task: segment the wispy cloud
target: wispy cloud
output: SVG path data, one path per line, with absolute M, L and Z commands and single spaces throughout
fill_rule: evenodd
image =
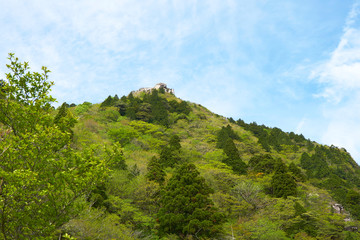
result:
M 325 86 L 323 91 L 316 95 L 334 103 L 338 103 L 348 96 L 349 93 L 360 94 L 360 34 L 359 23 L 360 3 L 358 0 L 353 6 L 353 7 L 347 18 L 343 34 L 336 49 L 331 54 L 330 58 L 312 71 L 310 78 L 315 79 Z
M 360 114 L 358 110 L 360 107 L 360 24 L 360 1 L 356 1 L 348 15 L 345 25 L 343 29 L 343 34 L 335 50 L 330 55 L 329 59 L 317 66 L 311 73 L 310 78 L 316 81 L 322 86 L 321 91 L 314 95 L 327 101 L 322 105 L 324 121 L 328 123 L 325 126 L 325 130 L 321 138 L 322 142 L 347 148 L 359 162 L 360 156 L 360 143 L 359 139 L 360 133 Z

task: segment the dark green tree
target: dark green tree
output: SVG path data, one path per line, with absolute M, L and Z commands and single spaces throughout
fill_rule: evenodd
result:
M 174 150 L 180 150 L 181 148 L 180 139 L 178 135 L 172 135 L 170 139 L 169 144 L 170 148 Z
M 221 226 L 224 221 L 223 215 L 217 211 L 208 195 L 214 192 L 205 182 L 204 178 L 200 176 L 199 172 L 196 169 L 195 165 L 186 163 L 180 166 L 170 180 L 161 193 L 160 199 L 161 207 L 158 214 L 159 230 L 160 235 L 169 234 L 176 234 L 183 238 L 192 236 L 196 238 L 209 237 L 214 237 L 221 232 Z
M 101 103 L 100 107 L 107 107 L 112 106 L 112 105 L 114 101 L 114 100 L 110 95 Z
M 223 149 L 225 154 L 227 155 L 227 158 L 226 158 L 222 161 L 229 166 L 232 167 L 233 171 L 238 174 L 246 174 L 247 170 L 247 167 L 240 157 L 239 153 L 232 139 L 230 138 L 228 138 L 225 145 Z
M 223 149 L 226 144 L 226 142 L 228 139 L 229 138 L 234 140 L 238 140 L 240 139 L 238 135 L 235 133 L 230 125 L 228 125 L 225 127 L 223 126 L 219 131 L 217 134 L 217 146 L 215 147 Z
M 179 151 L 176 151 L 171 148 L 171 147 L 166 146 L 164 147 L 163 147 L 160 153 L 160 157 L 159 161 L 162 166 L 165 167 L 173 167 L 180 162 L 181 159 L 179 155 Z
M 142 103 L 139 107 L 139 108 L 135 115 L 137 120 L 140 120 L 146 122 L 150 122 L 152 118 L 151 113 L 151 105 L 148 103 Z
M 345 201 L 346 205 L 346 206 L 350 211 L 353 216 L 354 216 L 358 219 L 360 219 L 360 194 L 359 192 L 352 189 L 350 189 L 346 195 Z
M 293 174 L 297 181 L 304 182 L 306 180 L 306 176 L 302 173 L 301 169 L 292 162 L 291 162 L 288 167 L 289 171 Z
M 269 154 L 264 154 L 266 155 L 257 155 L 252 157 L 249 161 L 249 165 L 250 169 L 256 172 L 261 173 L 266 173 L 268 174 L 274 171 L 276 162 L 274 158 Z
M 164 172 L 163 168 L 158 159 L 154 156 L 155 157 L 152 157 L 147 166 L 147 172 L 146 176 L 148 180 L 158 182 L 156 183 L 162 184 L 165 180 L 166 173 Z
M 280 198 L 280 197 L 285 198 L 289 196 L 296 196 L 297 194 L 297 188 L 296 190 L 297 185 L 293 177 L 289 174 L 285 172 L 281 171 L 276 171 L 273 176 L 271 182 L 272 192 L 274 196 Z

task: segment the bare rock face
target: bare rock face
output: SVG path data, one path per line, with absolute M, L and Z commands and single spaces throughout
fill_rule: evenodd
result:
M 335 203 L 335 204 L 332 205 L 333 208 L 335 213 L 339 214 L 343 213 L 344 209 L 344 207 L 340 204 Z
M 166 84 L 164 83 L 160 83 L 156 84 L 153 88 L 140 88 L 139 90 L 131 92 L 134 93 L 144 92 L 147 93 L 151 93 L 152 90 L 155 89 L 157 90 L 164 89 L 164 90 L 166 93 L 170 93 L 175 94 L 174 89 L 168 88 Z

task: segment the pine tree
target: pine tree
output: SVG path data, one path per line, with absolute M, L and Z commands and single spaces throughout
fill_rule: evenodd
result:
M 158 214 L 159 230 L 160 235 L 168 234 L 176 234 L 181 237 L 190 236 L 195 236 L 196 238 L 207 237 L 213 237 L 221 231 L 221 225 L 224 220 L 223 215 L 216 210 L 209 196 L 213 191 L 205 182 L 204 178 L 200 176 L 199 172 L 196 169 L 195 165 L 186 163 L 180 166 L 161 193 L 160 199 L 161 207 Z

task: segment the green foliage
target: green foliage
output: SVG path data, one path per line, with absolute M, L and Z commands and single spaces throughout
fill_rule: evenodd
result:
M 92 105 L 90 102 L 84 102 L 84 103 L 77 105 L 75 109 L 75 113 L 78 115 L 81 115 L 85 113 L 89 110 Z
M 73 238 L 70 239 L 113 239 L 132 240 L 137 239 L 132 232 L 125 224 L 121 223 L 121 218 L 116 214 L 107 214 L 103 209 L 87 208 L 77 217 L 68 222 L 63 228 L 63 232 L 70 234 Z M 63 234 L 62 237 L 63 239 L 65 234 Z
M 162 192 L 160 200 L 161 206 L 158 216 L 160 234 L 173 233 L 183 237 L 187 236 L 204 237 L 213 237 L 221 231 L 221 224 L 224 220 L 222 215 L 217 211 L 208 195 L 214 192 L 206 185 L 204 180 L 200 175 L 193 164 L 182 164 L 176 171 L 174 175 L 169 181 Z
M 230 125 L 225 126 L 227 127 L 222 127 L 220 131 L 217 134 L 217 147 L 223 149 L 225 154 L 226 154 L 227 158 L 226 158 L 222 161 L 229 166 L 232 167 L 233 171 L 238 174 L 245 174 L 247 170 L 247 166 L 246 165 L 240 157 L 239 153 L 233 141 L 235 139 L 239 139 L 239 137 L 232 129 Z
M 297 185 L 293 177 L 282 169 L 278 169 L 274 174 L 272 177 L 271 185 L 272 187 L 272 194 L 276 197 L 281 198 L 279 197 L 286 198 L 289 196 L 296 196 L 297 194 Z
M 169 142 L 169 147 L 173 150 L 177 151 L 181 149 L 180 139 L 178 135 L 172 135 Z
M 54 120 L 50 103 L 55 100 L 48 94 L 53 83 L 46 82 L 49 71 L 43 66 L 43 74 L 29 71 L 28 63 L 21 63 L 11 53 L 9 59 L 11 63 L 7 66 L 11 72 L 7 74 L 6 97 L 0 100 L 0 123 L 8 130 L 8 134 L 0 142 L 1 153 L 0 158 L 1 165 L 0 172 L 1 179 L 0 190 L 0 239 L 18 239 L 43 238 L 47 237 L 57 228 L 66 222 L 82 208 L 78 203 L 82 196 L 87 196 L 96 185 L 103 180 L 107 172 L 107 160 L 105 156 L 95 155 L 95 149 L 84 149 L 84 151 L 76 151 L 71 148 L 71 133 L 67 130 L 71 128 L 73 122 L 68 113 L 63 112 Z
M 104 102 L 102 102 L 100 106 L 101 108 L 113 106 L 116 104 L 119 99 L 116 94 L 114 98 L 109 95 L 108 98 L 105 99 Z
M 233 193 L 238 200 L 243 200 L 245 201 L 252 206 L 253 210 L 257 210 L 258 208 L 262 206 L 262 202 L 263 196 L 262 197 L 263 190 L 261 185 L 250 180 L 245 180 L 238 184 L 233 188 Z
M 53 120 L 56 125 L 64 132 L 67 132 L 71 134 L 71 137 L 73 137 L 73 133 L 74 134 L 72 129 L 77 121 L 73 116 L 71 112 L 68 109 L 66 102 L 64 102 L 60 107 L 57 114 Z
M 293 175 L 295 177 L 296 181 L 304 182 L 306 180 L 306 176 L 302 173 L 301 169 L 292 162 L 289 165 L 289 170 Z
M 243 162 L 233 141 L 231 138 L 228 138 L 223 149 L 227 157 L 223 162 L 228 165 L 232 167 L 233 171 L 238 174 L 246 174 L 247 168 L 246 164 Z
M 130 94 L 121 98 L 109 96 L 102 104 L 93 104 L 86 102 L 77 106 L 64 103 L 55 111 L 51 106 L 52 99 L 47 92 L 53 84 L 46 81 L 47 73 L 35 74 L 25 70 L 23 74 L 8 74 L 9 79 L 0 83 L 0 238 L 5 239 L 126 239 L 253 239 L 359 239 L 359 233 L 347 231 L 359 227 L 360 177 L 360 168 L 345 149 L 320 145 L 292 132 L 286 133 L 277 128 L 271 128 L 253 123 L 248 124 L 241 120 L 228 119 L 212 113 L 201 105 L 189 103 L 161 90 L 138 94 Z M 331 211 L 330 204 L 341 203 L 346 210 L 339 214 Z M 19 70 L 24 64 L 17 63 L 12 67 Z M 27 86 L 23 85 L 25 77 L 29 82 Z M 31 98 L 32 94 L 44 96 Z M 21 94 L 13 91 L 22 89 Z M 352 221 L 344 222 L 349 216 Z
M 266 154 L 264 155 L 256 155 L 252 157 L 249 161 L 249 166 L 252 171 L 259 173 L 266 173 L 268 174 L 274 171 L 275 170 L 276 160 L 270 154 Z
M 179 151 L 175 151 L 171 148 L 167 146 L 166 146 L 164 147 L 163 147 L 160 153 L 160 157 L 159 161 L 162 166 L 165 167 L 173 167 L 181 161 L 181 159 L 179 155 Z
M 146 176 L 150 181 L 154 181 L 160 184 L 162 184 L 165 180 L 166 173 L 164 171 L 162 166 L 159 161 L 156 157 L 153 157 L 149 162 L 147 166 L 147 172 Z
M 240 139 L 238 135 L 233 131 L 232 127 L 228 124 L 225 128 L 224 125 L 219 132 L 217 134 L 217 148 L 219 148 L 223 149 L 226 144 L 226 142 L 228 139 L 229 138 L 233 140 L 238 140 Z

